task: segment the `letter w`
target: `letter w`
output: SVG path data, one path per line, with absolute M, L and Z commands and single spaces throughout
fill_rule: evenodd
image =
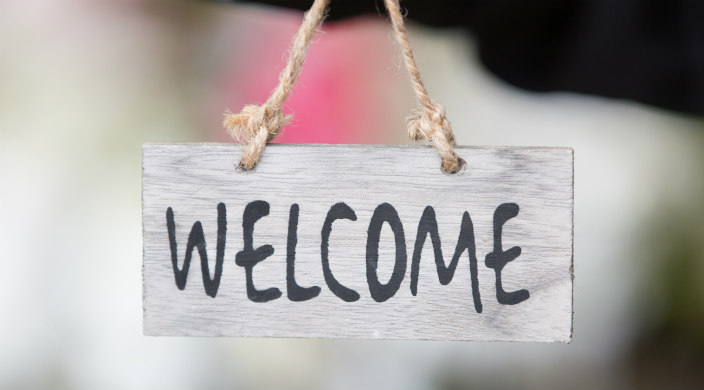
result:
M 196 221 L 193 226 L 189 235 L 183 267 L 180 271 L 178 265 L 178 257 L 175 228 L 174 215 L 173 211 L 171 207 L 167 208 L 166 215 L 167 225 L 171 254 L 171 259 L 177 287 L 181 290 L 185 289 L 188 274 L 192 255 L 194 247 L 197 247 L 201 262 L 201 269 L 204 287 L 207 295 L 215 297 L 217 293 L 221 279 L 226 239 L 227 224 L 226 219 L 226 208 L 223 202 L 217 205 L 218 217 L 217 247 L 216 256 L 216 262 L 214 275 L 211 280 L 208 262 L 205 239 L 202 226 L 200 221 Z

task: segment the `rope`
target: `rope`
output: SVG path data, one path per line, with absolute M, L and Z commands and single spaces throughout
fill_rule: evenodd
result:
M 329 0 L 315 0 L 310 10 L 305 13 L 303 23 L 296 34 L 286 67 L 279 76 L 279 83 L 267 101 L 260 106 L 254 105 L 246 105 L 239 114 L 233 114 L 228 110 L 225 114 L 224 125 L 235 141 L 248 144 L 237 169 L 243 170 L 252 170 L 260 159 L 266 145 L 278 135 L 281 127 L 289 123 L 290 117 L 283 112 L 281 106 L 288 97 L 302 68 L 308 48 L 314 35 L 318 32 L 325 16 Z M 412 115 L 407 119 L 409 136 L 413 140 L 428 140 L 439 152 L 442 162 L 442 170 L 448 173 L 457 173 L 465 163 L 454 151 L 455 140 L 450 123 L 446 117 L 444 107 L 430 99 L 420 76 L 408 38 L 403 17 L 400 11 L 399 0 L 384 0 L 391 20 L 396 40 L 401 47 L 405 64 L 419 107 L 412 111 Z

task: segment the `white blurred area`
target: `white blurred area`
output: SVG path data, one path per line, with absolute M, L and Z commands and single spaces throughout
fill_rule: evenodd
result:
M 641 296 L 652 259 L 643 251 L 645 233 L 661 214 L 694 218 L 700 230 L 704 189 L 704 121 L 627 102 L 562 93 L 536 94 L 514 89 L 494 77 L 479 65 L 471 40 L 454 30 L 433 30 L 410 25 L 411 40 L 430 93 L 445 106 L 461 145 L 573 146 L 575 153 L 575 242 L 574 341 L 570 344 L 501 343 L 215 338 L 155 338 L 142 336 L 141 275 L 141 146 L 143 142 L 220 141 L 221 100 L 212 97 L 213 77 L 242 39 L 236 31 L 260 28 L 281 18 L 301 17 L 261 8 L 210 3 L 129 1 L 109 2 L 37 0 L 0 3 L 0 243 L 3 248 L 0 275 L 0 388 L 186 388 L 215 387 L 284 388 L 567 387 L 628 386 L 632 377 L 624 361 L 638 327 L 642 327 Z M 409 89 L 399 91 L 399 98 L 411 101 Z M 209 61 L 192 60 L 201 55 Z

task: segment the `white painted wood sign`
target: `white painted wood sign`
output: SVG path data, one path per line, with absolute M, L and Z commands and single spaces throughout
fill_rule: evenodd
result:
M 457 147 L 456 152 L 468 162 L 466 171 L 453 175 L 441 173 L 438 153 L 430 147 L 399 146 L 269 145 L 254 172 L 235 171 L 241 154 L 238 146 L 229 144 L 148 144 L 143 147 L 143 283 L 144 334 L 163 336 L 303 337 L 570 342 L 572 334 L 573 246 L 573 150 L 568 148 Z

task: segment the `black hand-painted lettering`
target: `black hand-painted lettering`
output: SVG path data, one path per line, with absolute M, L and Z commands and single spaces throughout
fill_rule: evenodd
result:
M 396 294 L 404 278 L 407 265 L 407 254 L 403 225 L 397 212 L 390 203 L 382 203 L 375 209 L 367 231 L 366 256 L 366 276 L 371 297 L 377 302 L 384 302 Z M 468 212 L 464 211 L 459 235 L 453 256 L 449 264 L 444 261 L 435 210 L 428 205 L 424 210 L 418 225 L 411 265 L 411 294 L 417 296 L 421 254 L 428 236 L 431 240 L 439 282 L 445 286 L 452 281 L 460 258 L 466 249 L 469 261 L 472 295 L 475 311 L 481 313 L 483 308 L 479 289 L 475 238 L 472 220 Z M 211 297 L 216 297 L 221 280 L 226 242 L 227 225 L 225 204 L 220 202 L 217 206 L 218 219 L 216 259 L 214 273 L 211 278 L 203 228 L 200 221 L 194 222 L 188 238 L 183 266 L 179 269 L 174 214 L 172 207 L 166 209 L 166 221 L 171 254 L 172 267 L 177 288 L 183 291 L 186 286 L 193 250 L 197 248 L 201 263 L 202 280 L 206 294 Z M 242 220 L 244 248 L 236 254 L 235 263 L 245 269 L 247 295 L 250 300 L 256 302 L 267 302 L 281 297 L 281 291 L 275 287 L 259 290 L 255 288 L 253 280 L 253 267 L 274 253 L 273 245 L 264 245 L 255 249 L 253 245 L 254 224 L 263 217 L 269 215 L 270 207 L 266 201 L 259 200 L 249 203 L 245 208 Z M 494 251 L 486 255 L 485 265 L 495 271 L 496 297 L 499 304 L 514 305 L 529 299 L 529 290 L 521 289 L 510 292 L 505 291 L 502 284 L 502 272 L 506 265 L 521 255 L 521 248 L 516 246 L 504 251 L 502 245 L 503 226 L 509 220 L 517 216 L 520 208 L 516 203 L 503 203 L 495 210 L 493 221 Z M 324 277 L 327 285 L 334 294 L 345 302 L 356 302 L 361 296 L 355 291 L 341 284 L 332 273 L 329 261 L 329 242 L 333 222 L 339 219 L 358 220 L 354 210 L 344 203 L 340 202 L 332 206 L 328 212 L 321 231 L 321 259 Z M 318 296 L 322 290 L 319 286 L 303 287 L 296 282 L 295 267 L 299 211 L 299 205 L 294 203 L 290 207 L 288 228 L 286 266 L 286 287 L 289 300 L 295 302 L 306 301 Z M 379 281 L 378 272 L 380 233 L 385 222 L 391 227 L 395 241 L 395 261 L 391 277 L 385 285 Z
M 254 287 L 253 278 L 253 269 L 255 265 L 273 254 L 275 249 L 270 245 L 264 245 L 254 249 L 253 246 L 253 236 L 254 224 L 261 218 L 269 214 L 269 204 L 265 201 L 260 200 L 249 203 L 245 208 L 243 215 L 243 230 L 244 250 L 237 252 L 235 261 L 237 265 L 245 268 L 246 276 L 246 285 L 247 295 L 250 300 L 254 302 L 267 302 L 279 298 L 282 294 L 278 288 L 273 287 L 262 290 L 258 290 Z
M 517 304 L 528 299 L 530 295 L 528 290 L 522 289 L 511 292 L 504 291 L 501 279 L 501 272 L 507 263 L 517 258 L 521 253 L 521 247 L 515 246 L 506 251 L 502 250 L 502 230 L 503 226 L 508 220 L 517 216 L 519 211 L 519 206 L 514 203 L 503 203 L 495 211 L 493 219 L 494 241 L 494 251 L 486 255 L 485 262 L 486 266 L 495 270 L 496 280 L 496 292 L 497 300 L 500 304 L 511 305 Z
M 356 221 L 357 217 L 353 209 L 344 203 L 340 202 L 332 206 L 328 212 L 322 228 L 321 237 L 321 258 L 324 278 L 328 286 L 333 293 L 345 302 L 353 302 L 359 300 L 360 296 L 357 292 L 344 286 L 338 282 L 332 273 L 329 263 L 328 254 L 329 239 L 333 221 L 340 219 L 346 219 Z
M 388 203 L 381 203 L 375 210 L 369 224 L 366 251 L 366 272 L 369 289 L 372 297 L 376 302 L 384 302 L 393 296 L 398 290 L 405 275 L 407 263 L 406 245 L 405 240 L 403 226 L 396 210 Z M 381 229 L 384 222 L 388 222 L 395 236 L 395 262 L 391 277 L 387 284 L 383 284 L 379 282 L 377 271 L 379 254 L 378 253 Z
M 419 264 L 423 247 L 428 234 L 430 235 L 434 251 L 435 262 L 439 280 L 442 285 L 447 285 L 452 281 L 458 264 L 459 259 L 466 248 L 468 252 L 470 267 L 472 293 L 475 310 L 480 314 L 483 308 L 480 295 L 478 283 L 476 250 L 473 226 L 473 224 L 468 212 L 464 212 L 457 244 L 454 255 L 448 267 L 446 265 L 442 254 L 441 241 L 438 232 L 437 222 L 434 210 L 431 206 L 427 206 L 424 211 L 419 223 L 414 249 L 412 261 L 411 278 L 411 291 L 414 296 L 417 294 L 417 288 L 419 269 Z
M 185 257 L 182 269 L 178 269 L 178 257 L 175 228 L 174 215 L 172 208 L 168 207 L 166 213 L 167 227 L 171 253 L 172 266 L 174 273 L 176 285 L 181 290 L 185 289 L 187 278 L 192 256 L 193 248 L 197 247 L 201 262 L 201 268 L 203 283 L 207 295 L 214 298 L 217 293 L 221 279 L 226 239 L 227 224 L 226 219 L 226 206 L 222 203 L 217 204 L 218 219 L 217 238 L 216 261 L 215 270 L 212 280 L 210 274 L 205 239 L 202 226 L 200 221 L 195 221 L 188 238 Z
M 287 295 L 289 300 L 297 302 L 308 300 L 318 296 L 322 289 L 318 286 L 306 287 L 302 287 L 298 285 L 295 279 L 295 262 L 297 239 L 297 230 L 299 214 L 299 205 L 294 203 L 290 208 L 287 243 L 287 270 L 286 274 L 287 290 Z

